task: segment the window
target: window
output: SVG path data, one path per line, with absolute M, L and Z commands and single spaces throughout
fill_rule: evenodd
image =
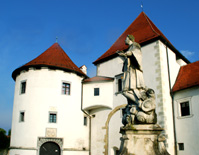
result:
M 122 91 L 122 79 L 118 79 L 118 92 Z
M 179 150 L 183 151 L 181 150 L 184 150 L 184 143 L 178 143 L 179 149 Z
M 99 88 L 94 88 L 94 96 L 99 96 Z
M 184 102 L 180 103 L 181 116 L 186 116 L 190 115 L 190 112 L 189 101 Z
M 21 82 L 21 94 L 24 94 L 26 91 L 26 81 L 22 81 L 24 82 Z
M 121 74 L 119 74 L 115 76 L 116 80 L 115 79 L 116 83 L 116 92 L 115 93 L 116 95 L 121 93 L 123 88 L 123 79 L 122 81 L 123 77 L 123 73 Z
M 70 83 L 67 83 L 63 82 L 62 85 L 62 94 L 70 95 Z
M 49 118 L 49 122 L 52 123 L 56 123 L 57 121 L 57 114 L 55 113 L 50 113 Z
M 25 114 L 25 112 L 20 112 L 19 122 L 24 122 Z
M 87 118 L 88 117 L 84 116 L 84 126 L 87 126 Z
M 192 112 L 191 101 L 191 97 L 186 98 L 177 100 L 178 106 L 178 118 L 183 118 L 192 117 L 193 116 Z

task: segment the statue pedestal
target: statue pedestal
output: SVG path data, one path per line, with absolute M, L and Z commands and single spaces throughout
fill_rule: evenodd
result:
M 168 154 L 164 146 L 163 141 L 165 140 L 160 141 L 160 139 L 158 142 L 158 138 L 160 134 L 163 130 L 159 125 L 155 124 L 149 124 L 147 125 L 133 125 L 126 127 L 121 127 L 120 132 L 122 135 L 121 139 L 121 144 L 120 149 L 121 150 L 117 151 L 117 155 L 157 155 Z

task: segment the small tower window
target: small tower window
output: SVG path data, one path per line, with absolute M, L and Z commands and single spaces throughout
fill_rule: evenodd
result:
M 63 82 L 62 85 L 62 94 L 70 95 L 70 83 L 67 83 Z
M 99 96 L 99 88 L 94 88 L 94 96 Z
M 49 122 L 52 123 L 56 123 L 57 121 L 57 114 L 55 113 L 50 113 L 49 116 Z
M 26 81 L 22 81 L 21 84 L 21 89 L 20 93 L 23 94 L 25 94 L 26 90 Z
M 19 122 L 24 122 L 25 118 L 24 120 L 25 116 L 25 112 L 20 112 Z

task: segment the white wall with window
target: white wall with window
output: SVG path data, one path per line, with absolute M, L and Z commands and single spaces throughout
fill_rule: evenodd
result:
M 113 91 L 113 81 L 107 81 L 109 82 L 103 81 L 99 82 L 97 82 L 85 83 L 83 85 L 83 108 L 86 110 L 90 110 L 94 108 L 105 107 L 109 108 L 110 110 L 113 106 L 113 100 L 112 96 L 114 92 Z
M 38 139 L 40 137 L 49 137 L 49 135 L 54 135 L 53 139 L 54 138 L 63 138 L 63 154 L 69 154 L 75 150 L 76 150 L 77 155 L 80 151 L 83 154 L 88 154 L 88 151 L 84 151 L 89 149 L 89 126 L 84 126 L 84 114 L 81 110 L 81 84 L 83 77 L 79 76 L 74 73 L 70 73 L 59 70 L 53 70 L 45 67 L 40 69 L 30 69 L 27 71 L 23 71 L 17 76 L 16 80 L 14 102 L 13 108 L 13 112 L 11 148 L 12 148 L 10 154 L 13 155 L 12 151 L 16 152 L 15 148 L 19 148 L 18 149 L 17 153 L 21 155 L 34 154 L 36 149 L 37 151 Z M 49 132 L 53 131 L 53 134 L 49 133 Z M 30 149 L 27 154 L 27 150 Z
M 199 125 L 198 121 L 199 117 L 199 87 L 193 87 L 188 89 L 182 90 L 175 92 L 174 97 L 175 116 L 176 132 L 177 146 L 177 150 L 179 155 L 195 154 L 199 154 L 198 145 L 199 134 L 198 133 L 199 129 Z
M 167 149 L 170 154 L 174 154 L 174 139 L 172 109 L 172 99 L 170 93 L 170 81 L 172 87 L 175 81 L 180 65 L 186 64 L 183 61 L 179 64 L 177 60 L 176 54 L 163 43 L 159 40 L 146 45 L 142 47 L 142 57 L 143 73 L 146 86 L 150 88 L 154 89 L 156 96 L 156 112 L 158 116 L 158 124 L 165 129 L 165 134 L 167 138 L 166 141 L 167 145 Z M 121 82 L 123 62 L 123 58 L 119 57 L 119 56 L 104 62 L 97 64 L 97 76 L 104 76 L 115 77 L 114 91 L 113 100 L 113 107 L 115 107 L 122 104 L 127 103 L 126 98 L 123 97 L 120 92 L 121 87 L 120 82 Z M 115 146 L 113 140 L 113 144 L 109 143 L 110 148 Z M 170 66 L 169 71 L 167 70 Z M 117 134 L 119 140 L 119 133 L 118 135 Z M 170 75 L 170 79 L 168 78 Z M 115 136 L 116 138 L 116 133 Z

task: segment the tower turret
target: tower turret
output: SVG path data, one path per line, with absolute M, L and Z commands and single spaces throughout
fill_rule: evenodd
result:
M 52 46 L 36 58 L 13 71 L 12 76 L 16 83 L 15 86 L 15 90 L 13 112 L 11 147 L 10 154 L 31 155 L 37 155 L 47 151 L 53 151 L 59 154 L 68 154 L 78 152 L 78 154 L 88 154 L 88 127 L 84 125 L 84 115 L 81 110 L 81 82 L 86 76 L 73 62 L 63 50 L 58 43 L 54 43 Z

